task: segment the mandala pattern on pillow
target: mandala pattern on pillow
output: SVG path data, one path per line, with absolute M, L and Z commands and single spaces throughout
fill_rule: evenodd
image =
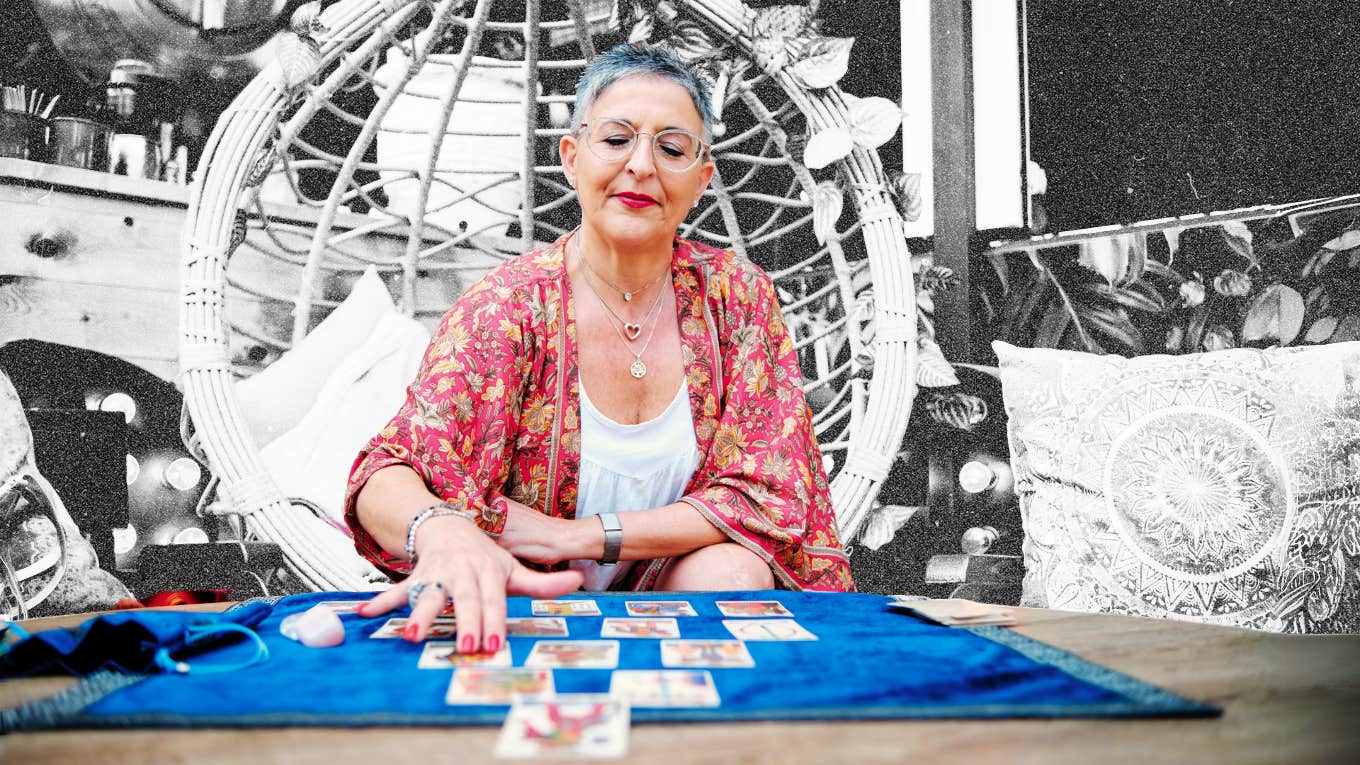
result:
M 1289 632 L 1360 632 L 1360 343 L 1259 351 L 1243 349 L 1196 355 L 1125 358 L 1043 349 L 1023 349 L 998 342 L 1012 456 L 1025 531 L 1024 605 L 1086 611 L 1108 611 L 1179 618 Z

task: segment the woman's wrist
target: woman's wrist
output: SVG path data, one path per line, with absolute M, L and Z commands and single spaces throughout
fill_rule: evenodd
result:
M 575 539 L 567 559 L 597 561 L 602 557 L 605 546 L 605 531 L 597 515 L 592 515 L 584 518 L 577 519 L 573 525 L 576 532 Z
M 419 556 L 422 547 L 421 540 L 429 538 L 430 534 L 440 535 L 449 529 L 468 528 L 481 532 L 468 511 L 459 511 L 442 504 L 425 509 L 413 517 L 408 527 L 405 551 L 410 562 L 414 564 Z

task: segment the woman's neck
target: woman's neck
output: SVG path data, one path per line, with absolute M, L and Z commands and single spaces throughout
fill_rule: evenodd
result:
M 580 255 L 588 260 L 593 271 L 609 281 L 626 289 L 638 287 L 654 279 L 670 265 L 674 244 L 673 236 L 643 240 L 620 240 L 607 237 L 584 222 L 573 237 L 579 237 Z

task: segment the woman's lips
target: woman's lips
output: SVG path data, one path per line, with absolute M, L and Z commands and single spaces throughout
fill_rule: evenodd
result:
M 634 209 L 640 209 L 648 206 L 657 204 L 656 200 L 646 195 L 626 194 L 618 194 L 614 197 L 627 206 Z

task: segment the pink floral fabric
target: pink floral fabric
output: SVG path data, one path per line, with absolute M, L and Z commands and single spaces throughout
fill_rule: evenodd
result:
M 359 552 L 392 576 L 403 576 L 407 564 L 384 551 L 358 522 L 354 499 L 374 472 L 394 464 L 409 464 L 445 501 L 478 511 L 480 528 L 497 536 L 505 524 L 505 496 L 555 517 L 574 518 L 580 458 L 580 413 L 574 307 L 564 262 L 564 237 L 546 248 L 523 255 L 495 269 L 466 292 L 444 318 L 400 411 L 358 456 L 350 474 L 345 513 Z M 731 253 L 677 237 L 673 257 L 674 283 L 691 408 L 701 461 L 682 498 L 736 542 L 768 562 L 780 587 L 851 592 L 854 588 L 847 559 L 837 535 L 828 485 L 802 390 L 797 357 L 769 277 L 754 264 Z M 640 561 L 617 587 L 638 590 L 652 588 L 667 560 Z

